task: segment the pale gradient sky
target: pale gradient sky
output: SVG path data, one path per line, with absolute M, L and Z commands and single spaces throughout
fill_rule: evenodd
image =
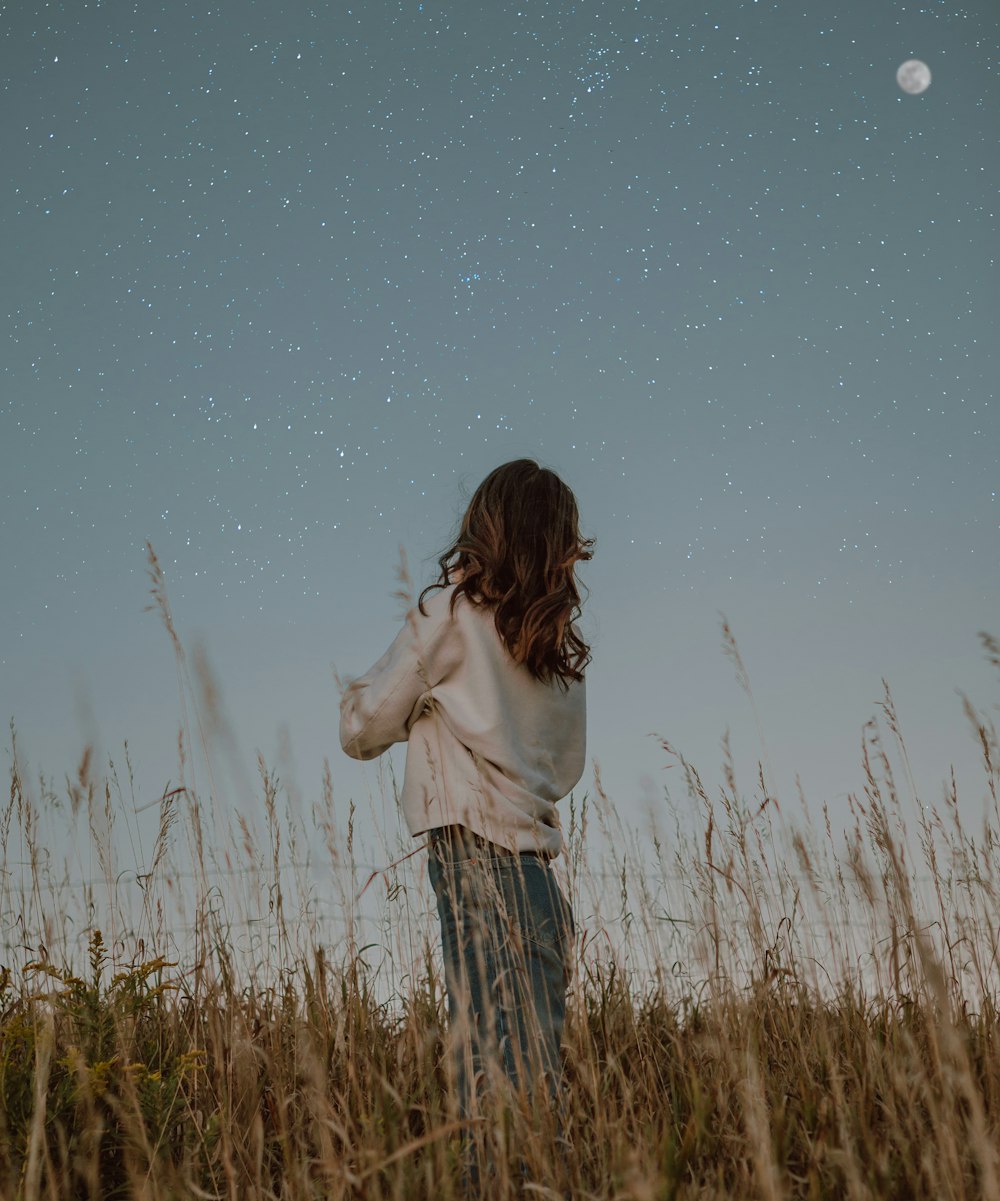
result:
M 169 641 L 148 605 L 145 540 L 159 553 L 181 638 L 205 644 L 251 778 L 255 748 L 275 763 L 287 728 L 299 790 L 313 797 L 329 756 L 337 797 L 363 796 L 377 776 L 340 755 L 332 667 L 356 675 L 379 656 L 397 629 L 394 570 L 401 544 L 424 584 L 467 495 L 496 463 L 527 454 L 558 470 L 577 492 L 586 531 L 597 538 L 584 624 L 591 637 L 589 750 L 626 822 L 638 824 L 671 776 L 653 730 L 691 757 L 714 788 L 728 726 L 748 795 L 760 749 L 750 710 L 720 649 L 719 612 L 728 615 L 750 672 L 775 788 L 792 799 L 797 772 L 814 812 L 861 788 L 860 730 L 890 679 L 924 799 L 935 801 L 953 761 L 967 813 L 981 814 L 985 787 L 956 688 L 988 707 L 999 697 L 976 631 L 1000 632 L 1000 418 L 996 390 L 1000 23 L 995 3 L 562 3 L 155 4 L 22 2 L 0 22 L 3 100 L 0 278 L 6 326 L 0 363 L 0 711 L 15 721 L 26 763 L 61 781 L 89 738 L 118 763 L 129 740 L 142 804 L 175 779 L 179 700 Z M 934 81 L 922 96 L 899 91 L 895 68 L 910 56 L 928 62 Z

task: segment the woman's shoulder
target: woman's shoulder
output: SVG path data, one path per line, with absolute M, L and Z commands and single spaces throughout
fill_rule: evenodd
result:
M 417 604 L 411 611 L 422 615 L 440 619 L 448 613 L 451 608 L 451 599 L 455 592 L 455 584 L 443 585 L 436 583 L 431 585 L 421 593 Z
M 422 593 L 419 607 L 429 614 L 442 616 L 447 613 L 472 612 L 478 615 L 489 615 L 490 611 L 488 607 L 482 604 L 480 598 L 463 590 L 459 590 L 460 579 L 454 579 L 448 584 L 435 583 Z
M 497 638 L 493 609 L 457 587 L 457 583 L 451 583 L 425 594 L 421 603 L 422 615 L 421 619 L 427 626 L 448 636 L 448 632 L 460 641 L 491 639 Z
M 475 607 L 462 592 L 456 593 L 456 584 L 449 584 L 444 586 L 435 585 L 422 593 L 418 602 L 410 611 L 408 617 L 409 623 L 413 626 L 444 635 L 448 630 L 455 631 L 468 620 L 468 612 Z

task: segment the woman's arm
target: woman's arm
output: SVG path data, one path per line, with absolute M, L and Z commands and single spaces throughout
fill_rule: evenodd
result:
M 402 629 L 385 654 L 370 670 L 349 685 L 341 701 L 340 738 L 344 751 L 353 758 L 365 760 L 377 757 L 395 743 L 407 740 L 412 726 L 431 699 L 431 690 L 451 667 L 448 640 L 444 637 L 451 622 L 446 604 L 442 615 L 439 604 L 427 618 L 416 609 L 410 612 Z

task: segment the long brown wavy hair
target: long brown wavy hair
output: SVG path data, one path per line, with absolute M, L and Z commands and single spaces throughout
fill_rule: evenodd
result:
M 547 683 L 555 679 L 566 688 L 570 680 L 580 681 L 591 652 L 572 623 L 580 616 L 581 599 L 575 575 L 576 562 L 590 559 L 594 540 L 581 538 L 577 503 L 571 490 L 555 473 L 528 459 L 517 459 L 495 468 L 478 487 L 463 517 L 457 538 L 438 560 L 441 576 L 419 595 L 421 613 L 427 592 L 456 584 L 450 603 L 452 611 L 460 595 L 493 611 L 497 632 L 514 660 L 528 667 L 534 677 Z

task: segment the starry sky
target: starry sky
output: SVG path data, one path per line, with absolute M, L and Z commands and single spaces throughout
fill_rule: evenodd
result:
M 589 753 L 625 822 L 637 825 L 674 782 L 655 732 L 691 758 L 714 787 L 727 727 L 748 795 L 762 755 L 777 793 L 845 814 L 847 793 L 861 789 L 861 729 L 890 680 L 922 799 L 937 802 L 951 763 L 968 813 L 980 815 L 986 788 L 956 689 L 988 708 L 999 695 L 976 632 L 1000 633 L 1000 415 L 997 354 L 1000 17 L 995 2 L 761 0 L 401 2 L 21 0 L 0 10 L 2 351 L 0 358 L 0 710 L 15 723 L 24 765 L 60 782 L 89 743 L 120 766 L 127 740 L 142 804 L 177 780 L 178 684 L 170 642 L 150 603 L 145 540 L 155 547 L 182 642 L 204 648 L 251 779 L 256 750 L 312 798 L 328 756 L 338 803 L 379 794 L 379 772 L 340 755 L 334 670 L 357 675 L 379 656 L 397 629 L 400 546 L 416 586 L 426 583 L 470 492 L 495 464 L 526 454 L 556 469 L 575 490 L 596 558 L 582 570 L 594 660 L 589 675 Z M 729 619 L 751 678 L 757 718 L 721 648 L 720 612 Z M 895 69 L 912 56 L 929 64 L 933 83 L 921 96 L 900 91 Z M 396 828 L 397 817 L 377 801 L 366 819 Z

